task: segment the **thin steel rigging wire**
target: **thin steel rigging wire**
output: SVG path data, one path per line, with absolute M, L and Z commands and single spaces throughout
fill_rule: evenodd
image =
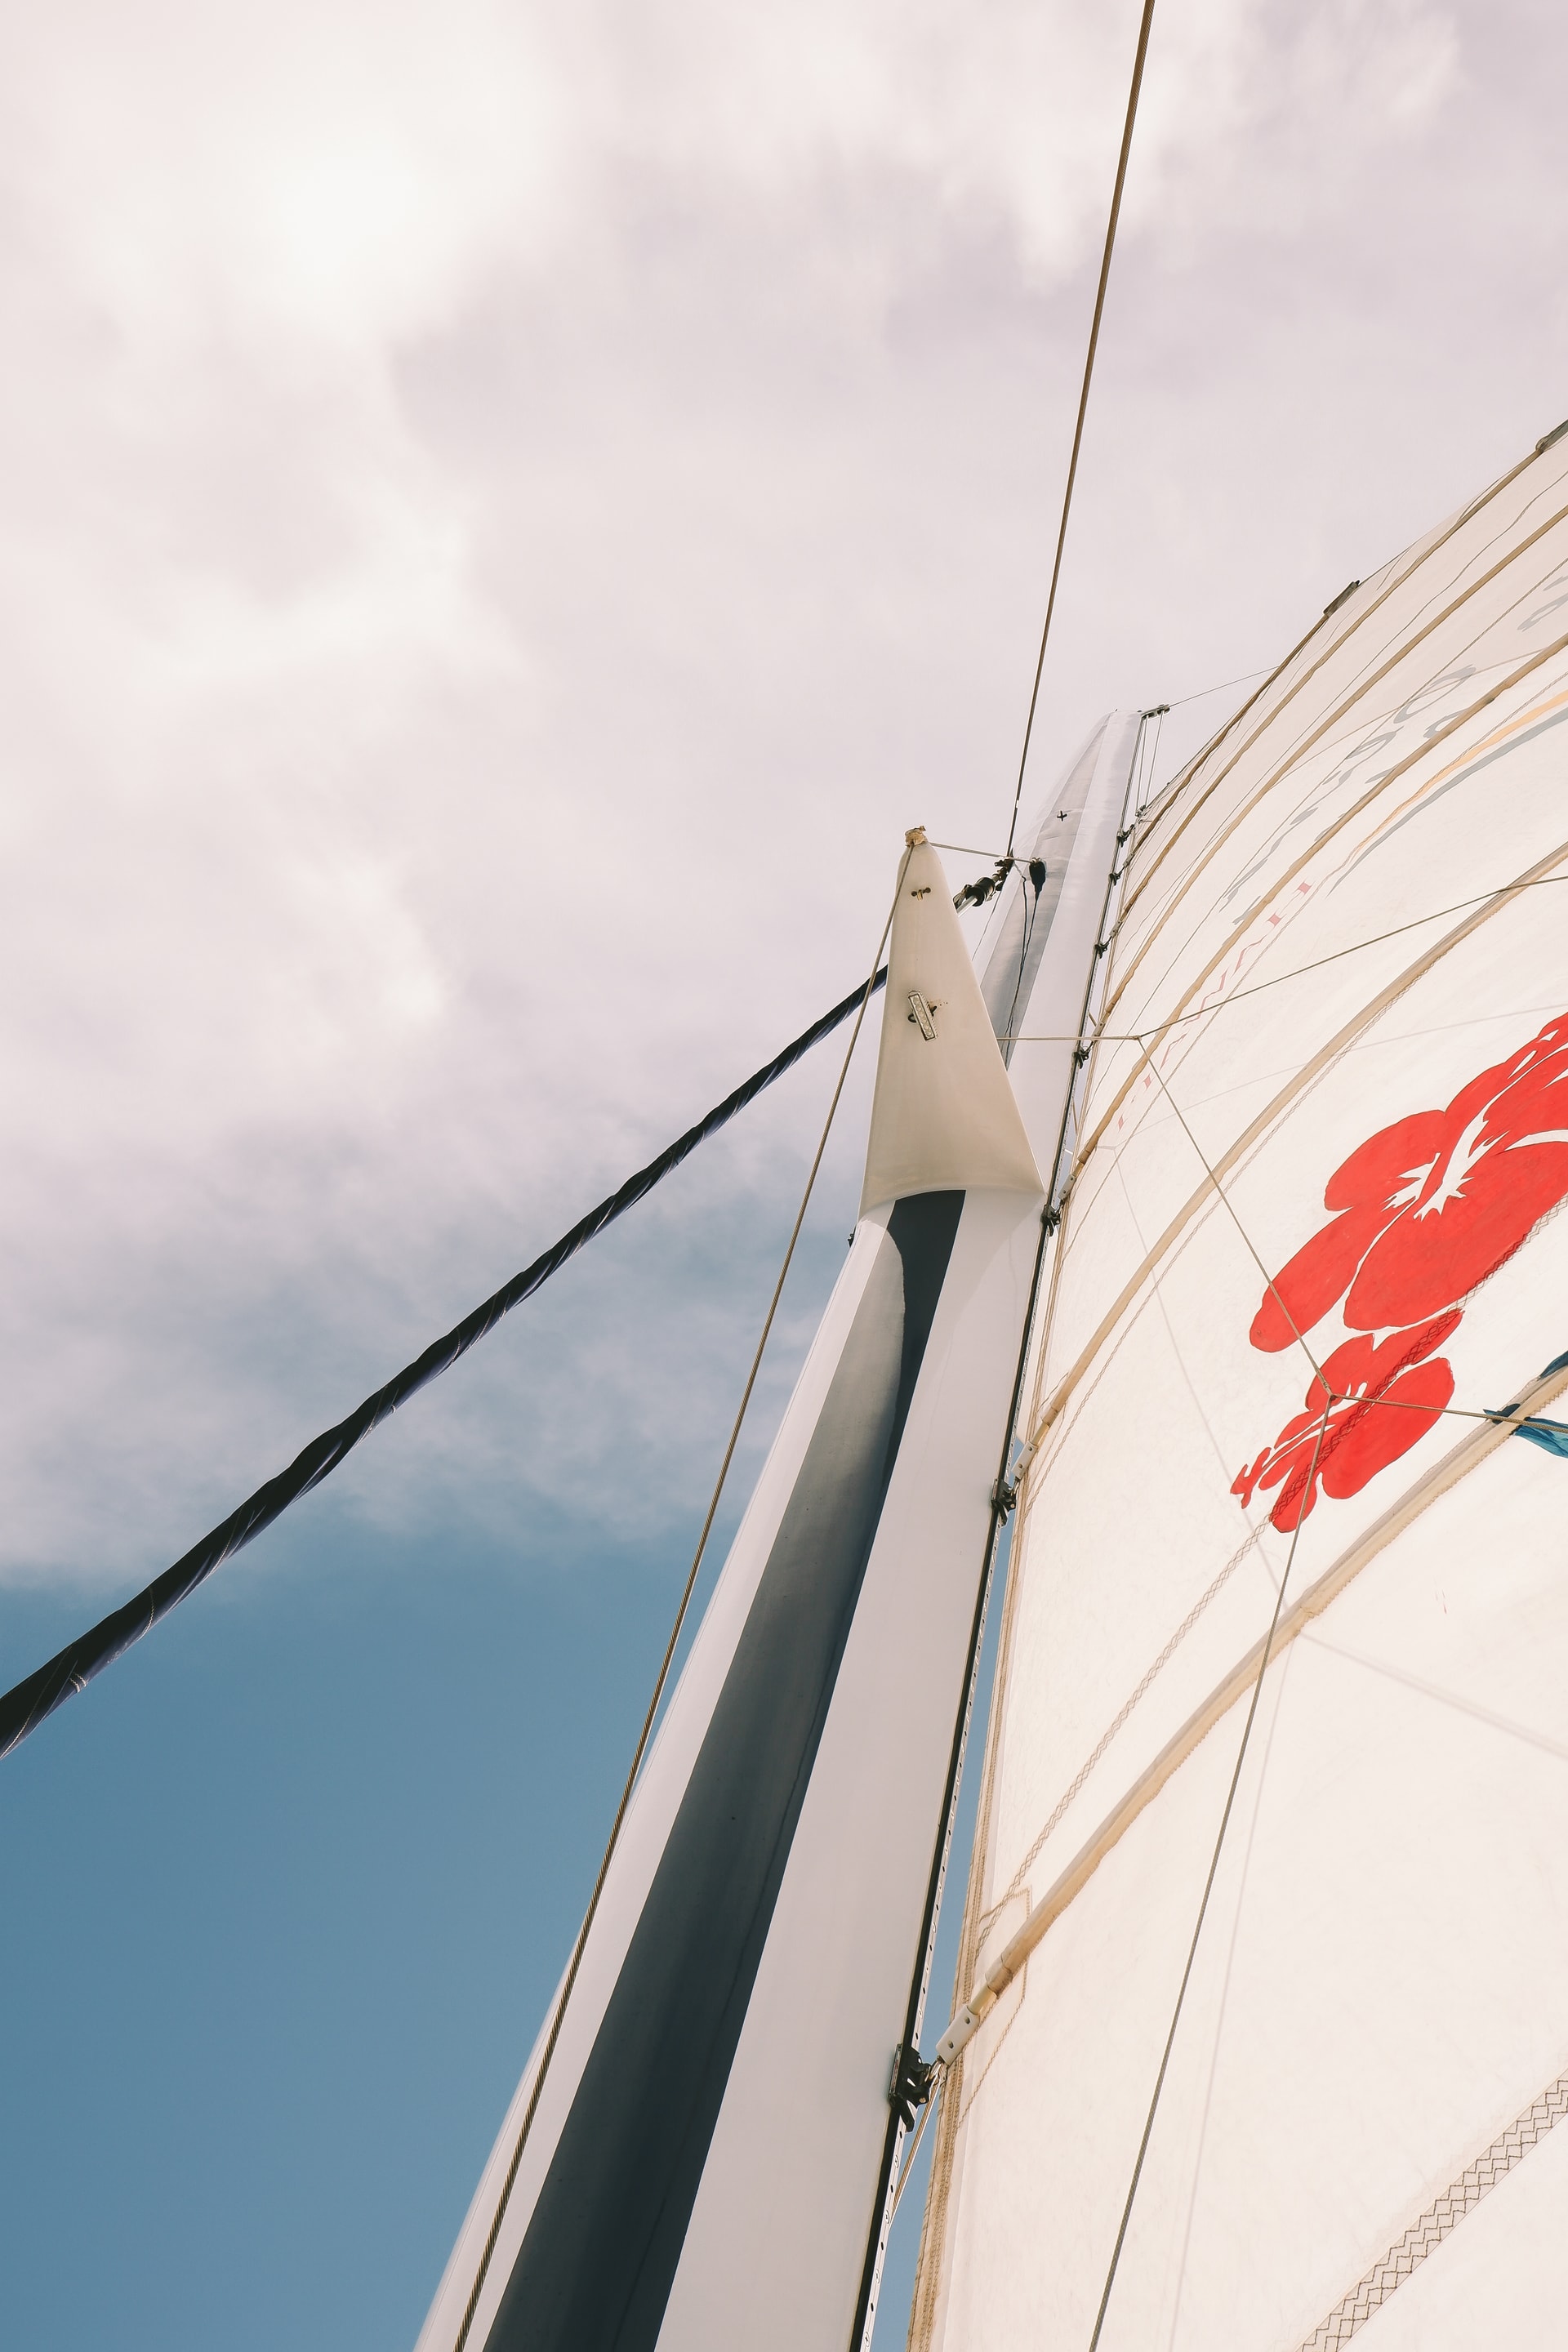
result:
M 1024 778 L 1058 584 L 1095 361 L 1155 1 L 1144 0 L 1121 149 L 1095 302 L 1043 629 L 1033 682 L 1005 855 L 1013 853 Z
M 1181 708 L 1193 701 L 1226 690 L 1229 688 L 1268 675 L 1268 669 L 1256 670 L 1174 699 L 1166 706 L 1169 710 Z
M 1252 1691 L 1250 1702 L 1167 2035 L 1088 2351 L 1098 2352 L 1110 2294 L 1117 2273 L 1177 2031 L 1247 1750 L 1305 1515 L 1296 1523 Z M 1325 1402 L 1304 1491 L 1310 1493 L 1332 1400 Z
M 1229 996 L 1177 1015 L 1138 1034 L 1140 1038 L 1159 1037 L 1166 1032 L 1234 1005 L 1265 990 L 1322 968 L 1327 964 L 1398 937 L 1409 931 L 1500 897 L 1505 892 L 1521 892 L 1525 889 L 1563 886 L 1568 877 L 1548 876 L 1503 885 L 1374 935 L 1254 984 Z
M 624 1822 L 652 1731 L 742 1425 L 869 1002 L 887 974 L 881 961 L 910 853 L 907 849 L 899 867 L 898 882 L 870 975 L 859 996 L 859 1007 L 737 1411 L 599 1868 L 572 1955 L 453 2352 L 465 2351 L 549 2068 Z
M 1263 1278 L 1267 1294 L 1271 1296 L 1297 1343 L 1307 1359 L 1314 1377 L 1314 1384 L 1322 1385 L 1331 1402 L 1336 1401 L 1329 1391 L 1321 1368 L 1283 1298 L 1263 1258 L 1240 1219 L 1226 1191 L 1205 1155 L 1158 1066 L 1151 1058 L 1149 1066 L 1211 1184 Z

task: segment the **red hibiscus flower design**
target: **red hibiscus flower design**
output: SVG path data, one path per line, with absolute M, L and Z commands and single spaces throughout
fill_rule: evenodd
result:
M 1342 1300 L 1342 1320 L 1354 1333 L 1389 1332 L 1382 1343 L 1356 1337 L 1331 1353 L 1307 1394 L 1308 1412 L 1289 1424 L 1232 1487 L 1246 1503 L 1256 1486 L 1282 1488 L 1270 1517 L 1288 1531 L 1314 1507 L 1307 1477 L 1327 1394 L 1333 1398 L 1312 1484 L 1331 1496 L 1348 1496 L 1416 1442 L 1454 1391 L 1451 1370 L 1431 1352 L 1458 1326 L 1461 1302 L 1516 1252 L 1545 1213 L 1568 1194 L 1568 1016 L 1562 1016 L 1506 1060 L 1479 1074 L 1443 1109 L 1415 1113 L 1380 1130 L 1344 1160 L 1325 1188 L 1324 1206 L 1335 1213 L 1281 1269 L 1263 1297 L 1249 1332 L 1254 1348 L 1274 1352 L 1296 1343 Z
M 1451 1368 L 1443 1357 L 1424 1362 L 1463 1319 L 1455 1309 L 1414 1332 L 1397 1332 L 1380 1345 L 1360 1335 L 1331 1352 L 1307 1391 L 1305 1412 L 1290 1421 L 1231 1488 L 1247 1505 L 1256 1486 L 1268 1491 L 1283 1486 L 1269 1517 L 1277 1528 L 1288 1533 L 1315 1507 L 1317 1487 L 1334 1499 L 1348 1497 L 1415 1444 L 1431 1426 L 1432 1416 L 1451 1400 L 1455 1385 Z M 1334 1398 L 1325 1421 L 1324 1405 Z
M 1444 1111 L 1417 1112 L 1379 1131 L 1342 1163 L 1325 1188 L 1324 1206 L 1340 1213 L 1304 1245 L 1273 1280 L 1250 1327 L 1252 1345 L 1270 1352 L 1289 1346 L 1343 1297 L 1346 1325 L 1366 1330 L 1410 1326 L 1469 1294 L 1517 1250 L 1543 1214 L 1568 1192 L 1568 1015 L 1552 1022 L 1519 1052 L 1470 1082 Z

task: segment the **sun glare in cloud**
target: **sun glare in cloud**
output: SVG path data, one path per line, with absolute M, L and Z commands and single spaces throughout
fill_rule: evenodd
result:
M 416 331 L 445 317 L 497 260 L 537 252 L 561 220 L 567 94 L 521 13 L 460 0 L 447 7 L 352 5 L 314 9 L 173 6 L 91 14 L 66 7 L 37 25 L 16 66 L 26 95 L 24 168 L 62 257 L 134 345 L 229 335 L 269 341 L 291 334 L 331 351 Z
M 69 1440 L 132 1391 L 150 1460 L 195 1396 L 221 1423 L 236 1238 L 300 1329 L 233 1410 L 294 1430 L 301 1360 L 384 1370 L 384 1354 L 480 1276 L 500 1276 L 847 985 L 884 904 L 881 845 L 946 807 L 951 838 L 985 840 L 1009 789 L 1066 425 L 1137 15 L 1062 0 L 806 0 L 784 14 L 692 0 L 278 5 L 65 0 L 0 27 L 0 691 L 15 800 L 0 914 L 17 1078 L 0 1106 L 16 1245 L 33 1267 L 11 1339 L 37 1369 L 37 1414 Z M 1308 418 L 1299 342 L 1270 352 L 1236 286 L 1293 289 L 1303 245 L 1355 257 L 1371 173 L 1410 172 L 1459 74 L 1453 11 L 1423 0 L 1338 8 L 1333 37 L 1249 0 L 1195 0 L 1158 23 L 1107 352 L 1087 500 L 1063 629 L 1083 628 L 1063 728 L 1086 725 L 1109 698 L 1230 674 L 1272 648 L 1218 550 L 1258 543 L 1255 493 L 1289 419 Z M 5 1438 L 29 1561 L 76 1557 L 83 1527 L 135 1528 L 110 1465 L 60 1501 L 19 1428 Z M 189 1352 L 150 1370 L 146 1289 L 110 1317 L 81 1269 L 110 1258 L 190 1287 Z M 384 1326 L 311 1276 L 348 1245 L 400 1269 Z M 1134 293 L 1150 237 L 1186 312 L 1179 333 Z M 1237 254 L 1237 224 L 1298 241 L 1270 277 Z M 1294 616 L 1309 511 L 1269 575 Z M 662 1477 L 686 1444 L 672 1402 L 647 1439 Z M 789 1172 L 772 1143 L 744 1164 L 759 1198 Z M 1148 571 L 1150 547 L 1180 551 L 1181 587 Z

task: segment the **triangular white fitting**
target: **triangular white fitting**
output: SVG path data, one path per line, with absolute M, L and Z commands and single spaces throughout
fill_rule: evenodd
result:
M 919 828 L 911 835 L 892 924 L 887 988 L 861 1213 L 914 1193 L 986 1187 L 1043 1194 L 1044 1190 L 937 853 Z

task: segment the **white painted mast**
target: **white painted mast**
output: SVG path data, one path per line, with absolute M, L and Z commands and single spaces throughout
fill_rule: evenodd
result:
M 917 832 L 901 862 L 863 1200 L 854 1244 L 633 1798 L 521 2154 L 544 2036 L 531 2059 L 420 2338 L 421 2352 L 845 2352 L 870 2298 L 890 2125 L 889 2078 L 923 1964 L 925 1918 L 955 1727 L 963 1709 L 997 1474 L 1038 1247 L 1043 1187 L 937 854 Z

